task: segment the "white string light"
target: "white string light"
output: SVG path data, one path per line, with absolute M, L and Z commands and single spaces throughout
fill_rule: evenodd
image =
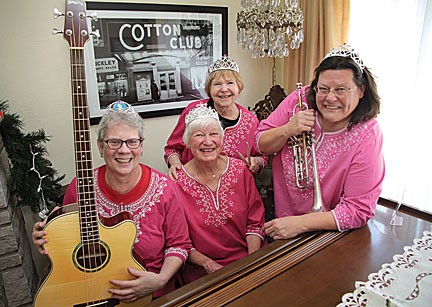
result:
M 40 153 L 35 153 L 33 152 L 31 144 L 30 145 L 30 151 L 32 155 L 32 165 L 33 165 L 30 171 L 33 171 L 38 175 L 39 179 L 39 185 L 37 189 L 38 194 L 40 191 L 42 200 L 43 208 L 38 214 L 41 219 L 46 219 L 48 216 L 49 210 L 46 204 L 42 186 L 42 180 L 48 176 L 46 175 L 41 176 L 40 172 L 37 170 L 35 160 L 36 162 L 36 156 Z

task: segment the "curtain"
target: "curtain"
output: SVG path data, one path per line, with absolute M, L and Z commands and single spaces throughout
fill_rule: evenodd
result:
M 351 0 L 351 11 L 350 40 L 358 51 L 365 63 L 375 75 L 382 104 L 378 120 L 383 131 L 384 139 L 383 151 L 386 164 L 386 173 L 383 185 L 382 197 L 406 204 L 413 207 L 432 212 L 432 166 L 429 141 L 430 119 L 432 112 L 431 92 L 432 76 L 432 0 L 388 0 L 384 1 L 368 0 Z
M 314 70 L 318 65 L 328 51 L 341 44 L 348 42 L 350 11 L 350 0 L 300 0 L 299 3 L 304 15 L 304 41 L 298 50 L 290 50 L 289 56 L 284 59 L 283 80 L 284 78 L 284 89 L 287 94 L 296 88 L 296 83 L 301 82 L 308 85 L 312 79 Z

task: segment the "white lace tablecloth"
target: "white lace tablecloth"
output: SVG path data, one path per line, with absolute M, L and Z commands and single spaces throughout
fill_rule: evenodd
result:
M 422 238 L 418 239 L 414 239 L 414 245 L 404 247 L 405 252 L 401 255 L 394 255 L 392 264 L 383 264 L 381 270 L 377 273 L 373 273 L 368 276 L 368 281 L 355 283 L 356 288 L 354 292 L 343 295 L 342 302 L 336 306 L 338 307 L 369 306 L 375 307 L 384 306 L 419 306 L 423 307 L 432 306 L 432 231 L 425 231 Z

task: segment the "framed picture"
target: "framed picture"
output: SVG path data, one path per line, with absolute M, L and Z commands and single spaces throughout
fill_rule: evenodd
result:
M 96 124 L 104 113 L 106 106 L 117 100 L 122 100 L 131 104 L 142 117 L 152 117 L 179 114 L 192 101 L 205 98 L 205 83 L 208 66 L 227 53 L 227 7 L 218 7 L 151 4 L 95 2 L 87 2 L 87 14 L 98 16 L 88 22 L 92 31 L 97 33 L 85 47 L 88 100 L 91 124 Z

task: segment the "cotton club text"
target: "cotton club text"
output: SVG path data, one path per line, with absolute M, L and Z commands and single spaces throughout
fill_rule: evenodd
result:
M 184 49 L 200 49 L 202 46 L 207 34 L 208 29 L 204 29 L 199 26 L 183 26 L 183 32 L 181 25 L 177 24 L 146 23 L 142 24 L 134 24 L 126 23 L 121 25 L 118 32 L 121 45 L 128 50 L 137 51 L 145 49 L 150 42 L 158 42 L 158 44 L 165 41 L 166 48 L 173 50 Z

